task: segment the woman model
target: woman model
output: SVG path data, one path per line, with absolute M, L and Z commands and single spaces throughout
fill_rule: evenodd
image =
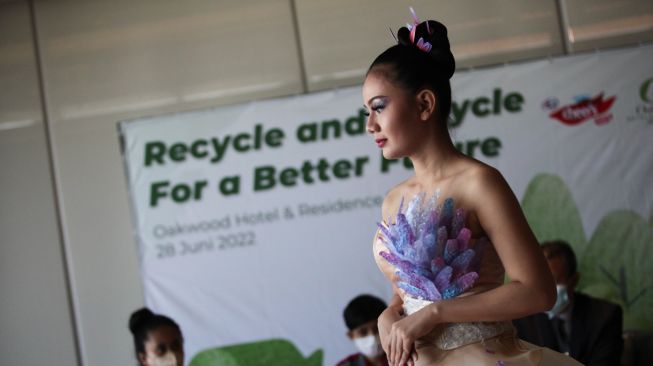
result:
M 377 57 L 369 68 L 363 87 L 364 105 L 368 113 L 367 128 L 386 159 L 409 157 L 413 163 L 415 175 L 388 191 L 382 209 L 383 218 L 391 218 L 380 223 L 373 245 L 375 259 L 382 272 L 393 284 L 394 294 L 389 306 L 379 317 L 378 324 L 382 345 L 387 354 L 390 365 L 579 365 L 576 361 L 564 355 L 517 339 L 510 320 L 550 309 L 556 300 L 555 286 L 543 255 L 511 189 L 498 170 L 457 152 L 448 133 L 447 124 L 451 106 L 451 90 L 449 80 L 456 69 L 445 26 L 433 20 L 420 23 L 415 16 L 414 25 L 398 30 L 398 44 L 389 48 Z M 404 212 L 404 199 L 411 202 Z M 504 284 L 505 273 L 511 279 Z

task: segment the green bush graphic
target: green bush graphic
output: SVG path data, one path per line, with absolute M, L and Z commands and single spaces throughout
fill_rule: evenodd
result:
M 651 263 L 653 262 L 653 217 L 649 223 L 635 212 L 627 210 L 619 210 L 608 213 L 601 221 L 587 243 L 580 215 L 572 196 L 564 182 L 557 175 L 541 174 L 533 178 L 524 195 L 522 206 L 529 223 L 540 242 L 558 239 L 569 241 L 578 256 L 580 276 L 579 291 L 620 304 L 624 312 L 624 329 L 634 329 L 653 330 L 653 286 L 653 276 Z
M 323 362 L 323 350 L 317 350 L 306 359 L 290 341 L 282 339 L 272 339 L 263 341 L 212 348 L 202 351 L 195 355 L 188 366 L 322 366 Z

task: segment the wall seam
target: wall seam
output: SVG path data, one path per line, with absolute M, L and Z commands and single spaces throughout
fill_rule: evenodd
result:
M 41 110 L 48 154 L 48 162 L 52 185 L 52 192 L 54 201 L 58 235 L 62 257 L 68 307 L 72 323 L 73 341 L 75 349 L 75 357 L 78 365 L 82 366 L 86 363 L 83 345 L 78 298 L 75 289 L 71 252 L 65 227 L 64 212 L 58 172 L 55 156 L 54 137 L 52 131 L 48 108 L 45 82 L 37 22 L 35 0 L 28 0 L 33 49 L 35 60 Z
M 306 70 L 305 65 L 304 54 L 302 46 L 300 33 L 299 26 L 299 22 L 296 7 L 295 0 L 289 0 L 291 15 L 293 26 L 297 51 L 297 56 L 300 70 L 300 76 L 302 87 L 302 93 L 308 93 L 308 86 Z
M 565 55 L 568 55 L 572 53 L 572 46 L 570 41 L 568 32 L 569 30 L 569 20 L 567 8 L 566 0 L 557 0 L 556 3 L 557 7 L 558 21 Z

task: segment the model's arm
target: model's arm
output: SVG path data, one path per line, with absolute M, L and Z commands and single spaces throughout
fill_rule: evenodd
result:
M 397 321 L 402 318 L 402 301 L 400 297 L 395 293 L 394 293 L 392 298 L 388 306 L 379 317 L 378 322 L 379 335 L 381 342 L 382 346 L 387 353 L 387 349 L 388 350 L 387 346 L 389 338 L 390 331 L 393 323 Z
M 510 320 L 549 309 L 555 301 L 555 284 L 538 243 L 527 223 L 516 198 L 499 172 L 490 168 L 484 168 L 475 173 L 465 190 L 465 194 L 473 204 L 472 208 L 477 216 L 482 227 L 493 244 L 511 281 L 484 293 L 454 298 L 436 302 L 405 318 L 394 323 L 392 327 L 389 344 L 389 358 L 393 364 L 401 365 L 405 362 L 416 339 L 428 333 L 439 323 L 481 321 L 499 321 Z
M 429 309 L 438 322 L 495 321 L 510 320 L 550 309 L 556 299 L 555 284 L 545 259 L 537 241 L 529 226 L 516 198 L 499 172 L 490 168 L 480 170 L 468 188 L 476 199 L 472 201 L 475 205 L 474 210 L 482 227 L 493 244 L 511 281 L 495 289 L 472 296 L 457 298 L 436 303 Z

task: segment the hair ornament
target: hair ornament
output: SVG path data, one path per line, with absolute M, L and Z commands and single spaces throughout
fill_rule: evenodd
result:
M 435 20 L 420 21 L 416 15 L 413 8 L 410 8 L 413 21 L 399 28 L 395 38 L 398 44 L 414 51 L 418 54 L 426 55 L 433 64 L 433 68 L 440 79 L 447 80 L 451 78 L 455 70 L 455 60 L 451 51 L 450 44 L 447 34 L 447 28 L 441 23 Z
M 409 7 L 413 20 L 413 24 L 407 24 L 407 27 L 410 33 L 410 39 L 411 43 L 418 47 L 422 51 L 427 53 L 431 51 L 432 45 L 428 41 L 424 41 L 422 37 L 420 37 L 416 44 L 415 39 L 415 35 L 417 28 L 417 26 L 421 23 L 414 10 L 413 7 Z M 428 33 L 432 35 L 432 31 L 429 26 L 428 21 L 425 21 Z
M 424 41 L 422 37 L 421 36 L 416 44 L 416 46 L 422 51 L 427 53 L 431 51 L 432 47 L 432 45 L 428 42 Z
M 414 25 L 415 24 L 419 24 L 420 22 L 419 18 L 417 17 L 416 12 L 415 12 L 413 7 L 409 7 L 409 9 L 413 18 Z
M 389 27 L 389 29 L 391 33 L 391 34 L 397 43 L 398 42 L 399 42 L 396 36 L 391 27 Z

